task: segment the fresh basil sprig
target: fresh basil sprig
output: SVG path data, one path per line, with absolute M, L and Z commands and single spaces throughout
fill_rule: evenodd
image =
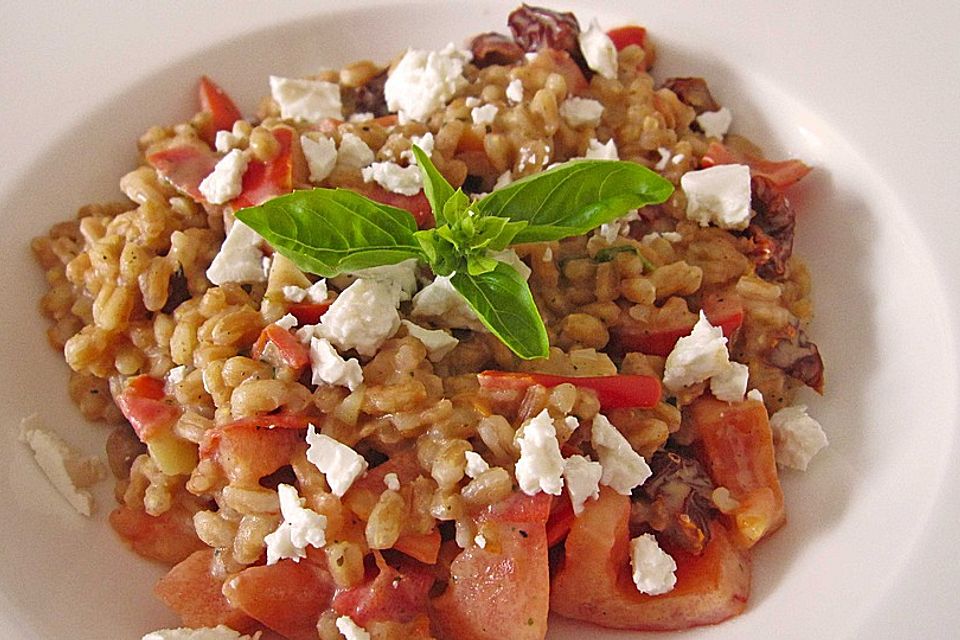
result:
M 413 257 L 427 264 L 437 276 L 447 276 L 455 290 L 463 296 L 483 324 L 521 358 L 530 359 L 548 356 L 549 339 L 527 283 L 513 267 L 491 256 L 515 243 L 557 240 L 585 233 L 636 208 L 665 201 L 673 191 L 673 185 L 654 172 L 636 163 L 605 160 L 574 160 L 515 182 L 475 201 L 445 180 L 425 153 L 415 145 L 412 149 L 423 178 L 425 195 L 437 221 L 436 228 L 419 230 L 409 212 L 373 201 L 350 190 L 321 188 L 297 191 L 236 212 L 236 217 L 262 235 L 274 248 L 304 270 L 326 277 L 374 266 L 394 264 Z

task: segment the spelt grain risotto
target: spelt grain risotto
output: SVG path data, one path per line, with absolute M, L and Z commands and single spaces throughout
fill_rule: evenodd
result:
M 801 386 L 823 391 L 823 361 L 804 329 L 811 316 L 809 275 L 792 251 L 796 216 L 784 193 L 810 170 L 801 161 L 769 161 L 752 142 L 728 132 L 732 117 L 699 77 L 654 79 L 654 46 L 643 27 L 584 28 L 573 15 L 524 5 L 508 16 L 509 34 L 479 34 L 464 49 L 406 50 L 387 65 L 363 61 L 305 78 L 270 77 L 270 94 L 249 118 L 206 76 L 199 81 L 200 110 L 188 123 L 151 127 L 139 140 L 141 164 L 119 180 L 126 202 L 88 205 L 32 244 L 51 286 L 40 306 L 52 322 L 47 336 L 71 367 L 70 394 L 86 418 L 116 424 L 105 445 L 118 499 L 109 523 L 138 554 L 171 566 L 155 593 L 190 629 L 213 628 L 203 637 L 232 638 L 269 629 L 289 638 L 544 638 L 548 611 L 607 627 L 662 631 L 718 622 L 744 611 L 750 588 L 750 549 L 786 521 L 777 465 L 804 469 L 827 439 L 794 396 Z M 161 630 L 148 638 L 191 637 L 188 630 Z

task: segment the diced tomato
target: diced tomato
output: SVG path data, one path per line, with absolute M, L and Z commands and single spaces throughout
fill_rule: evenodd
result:
M 190 197 L 197 202 L 203 202 L 204 198 L 199 190 L 199 186 L 203 179 L 211 173 L 220 158 L 210 148 L 199 144 L 180 144 L 175 146 L 170 146 L 153 151 L 146 156 L 146 162 L 157 171 L 160 176 L 180 192 Z
M 264 429 L 307 429 L 310 424 L 318 419 L 299 413 L 276 413 L 245 417 L 226 424 L 220 427 L 220 431 L 249 428 Z
M 751 400 L 731 404 L 704 396 L 689 406 L 688 415 L 699 438 L 698 445 L 701 459 L 714 483 L 729 490 L 731 497 L 741 504 L 730 516 L 739 542 L 748 547 L 778 529 L 785 520 L 783 495 L 776 468 L 772 435 L 767 413 L 763 403 Z
M 207 547 L 196 535 L 193 523 L 193 514 L 181 506 L 176 506 L 159 516 L 152 516 L 141 510 L 121 505 L 111 512 L 109 519 L 111 525 L 121 538 L 131 546 L 136 553 L 144 557 L 170 565 L 180 562 L 196 551 Z
M 291 457 L 303 444 L 303 436 L 299 431 L 299 427 L 292 428 L 283 421 L 269 420 L 270 426 L 280 426 L 280 428 L 266 428 L 259 426 L 238 425 L 218 428 L 208 431 L 200 448 L 200 459 L 216 459 L 226 472 L 231 483 L 246 485 L 256 484 L 260 479 L 273 473 L 289 463 Z M 262 418 L 247 418 L 257 424 Z
M 498 551 L 471 546 L 461 552 L 450 565 L 450 578 L 446 591 L 431 601 L 431 610 L 435 631 L 439 640 L 542 640 L 546 632 L 550 593 L 545 524 L 549 511 L 550 497 L 543 494 L 532 497 L 519 494 L 481 516 L 485 529 L 492 528 L 491 539 L 498 540 Z
M 288 193 L 293 190 L 293 161 L 292 152 L 294 132 L 290 127 L 280 126 L 271 130 L 279 145 L 279 149 L 275 156 L 267 162 L 256 160 L 250 161 L 243 176 L 241 194 L 230 203 L 235 209 L 258 205 L 274 197 Z
M 572 95 L 579 95 L 588 89 L 589 84 L 580 68 L 567 52 L 549 48 L 540 50 L 531 65 L 538 67 L 546 67 L 561 74 L 565 79 L 568 91 Z
M 378 185 L 374 184 L 365 186 L 362 190 L 362 194 L 375 201 L 410 212 L 417 224 L 418 228 L 423 229 L 435 227 L 435 221 L 430 204 L 422 190 L 413 196 L 409 196 L 388 191 Z
M 273 344 L 281 361 L 284 366 L 297 370 L 301 369 L 310 364 L 310 355 L 308 347 L 301 343 L 297 337 L 288 330 L 275 324 L 270 324 L 264 328 L 251 351 L 251 358 L 260 359 L 263 355 L 269 343 Z
M 639 407 L 648 408 L 656 406 L 661 398 L 661 382 L 655 377 L 639 375 L 587 376 L 563 376 L 539 373 L 488 371 L 477 374 L 480 386 L 487 389 L 524 389 L 535 384 L 551 387 L 566 383 L 596 391 L 602 409 L 631 408 Z
M 139 375 L 128 380 L 123 390 L 116 399 L 117 406 L 131 425 L 142 442 L 146 442 L 159 433 L 168 431 L 181 415 L 181 409 L 166 400 L 163 381 L 146 375 Z
M 321 615 L 329 606 L 335 591 L 333 579 L 325 568 L 307 561 L 295 562 L 287 558 L 272 565 L 255 566 L 245 569 L 224 584 L 223 593 L 229 603 L 249 616 L 291 640 L 317 640 L 317 623 Z
M 607 32 L 608 37 L 612 40 L 618 52 L 630 45 L 635 45 L 642 48 L 645 44 L 647 33 L 645 28 L 639 26 L 631 25 L 613 29 Z
M 616 345 L 625 352 L 638 352 L 665 357 L 669 355 L 680 338 L 689 335 L 693 328 L 693 321 L 665 326 L 643 327 L 626 324 L 616 328 L 615 333 Z M 744 313 L 742 301 L 735 293 L 711 294 L 704 296 L 702 303 L 703 311 L 712 325 L 721 327 L 724 337 L 731 339 L 743 323 Z
M 565 539 L 569 532 L 575 517 L 572 504 L 568 495 L 566 493 L 559 499 L 554 501 L 554 507 L 550 514 L 546 527 L 548 546 L 552 547 Z
M 724 528 L 715 522 L 711 527 L 712 537 L 701 556 L 693 556 L 679 550 L 668 550 L 677 563 L 676 588 L 664 594 L 651 596 L 638 592 L 632 580 L 629 553 L 630 499 L 602 486 L 600 499 L 588 501 L 583 512 L 574 522 L 564 545 L 565 557 L 552 582 L 550 606 L 553 611 L 567 617 L 613 628 L 655 631 L 673 630 L 720 622 L 743 611 L 750 591 L 750 571 L 747 556 L 732 544 Z
M 393 549 L 427 565 L 435 564 L 438 558 L 442 540 L 438 528 L 426 534 L 403 533 L 394 544 Z
M 332 608 L 339 614 L 348 616 L 361 626 L 365 626 L 372 621 L 392 621 L 402 623 L 410 622 L 426 612 L 428 593 L 434 582 L 434 576 L 422 565 L 413 561 L 402 562 L 398 568 L 391 567 L 376 554 L 379 572 L 375 578 L 362 585 L 342 591 L 333 599 Z
M 243 117 L 231 99 L 219 86 L 206 76 L 201 76 L 198 89 L 201 110 L 211 115 L 208 125 L 200 132 L 200 136 L 213 148 L 217 131 L 224 130 L 231 130 L 234 123 Z
M 343 498 L 344 504 L 354 513 L 363 520 L 368 519 L 381 494 L 385 489 L 384 479 L 387 474 L 392 473 L 396 474 L 401 485 L 406 485 L 422 474 L 415 452 L 409 449 L 405 449 L 392 456 L 381 464 L 369 470 L 354 482 Z
M 709 146 L 701 161 L 701 166 L 706 168 L 722 164 L 745 164 L 749 166 L 753 176 L 765 177 L 780 189 L 784 189 L 798 182 L 813 169 L 801 161 L 794 159 L 782 161 L 773 161 L 729 148 L 714 140 Z
M 315 303 L 306 302 L 302 303 L 293 303 L 288 306 L 288 312 L 296 317 L 299 326 L 317 324 L 329 308 L 330 301 Z
M 223 578 L 215 576 L 213 565 L 214 549 L 206 548 L 195 552 L 172 568 L 155 586 L 155 593 L 161 601 L 180 616 L 184 625 L 191 627 L 214 627 L 220 625 L 225 625 L 243 633 L 253 631 L 257 623 L 249 616 L 232 606 L 222 594 Z

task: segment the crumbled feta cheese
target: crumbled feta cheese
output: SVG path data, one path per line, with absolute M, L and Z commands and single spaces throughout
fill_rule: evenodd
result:
M 575 97 L 570 97 L 563 102 L 560 107 L 560 114 L 567 122 L 572 127 L 579 127 L 584 125 L 595 127 L 599 125 L 604 108 L 601 102 L 591 99 Z
M 350 447 L 326 435 L 317 433 L 315 425 L 309 424 L 306 439 L 308 446 L 306 454 L 307 459 L 317 467 L 325 476 L 332 493 L 338 497 L 342 497 L 354 482 L 358 478 L 366 471 L 368 465 L 365 459 Z
M 505 93 L 508 100 L 514 103 L 522 103 L 524 96 L 524 90 L 522 82 L 518 77 L 509 82 Z
M 329 118 L 341 120 L 343 116 L 339 85 L 331 82 L 270 76 L 269 81 L 272 97 L 280 109 L 282 118 L 315 122 Z
M 247 168 L 248 162 L 246 157 L 240 149 L 233 149 L 217 162 L 212 172 L 202 180 L 199 186 L 199 190 L 206 200 L 213 204 L 223 204 L 240 195 L 242 188 L 242 178 Z
M 335 623 L 337 628 L 346 640 L 370 640 L 371 636 L 368 632 L 358 625 L 348 616 L 340 616 Z
M 749 370 L 747 365 L 738 362 L 730 361 L 729 366 L 723 371 L 711 377 L 710 382 L 710 388 L 713 395 L 718 399 L 727 402 L 741 402 L 747 389 Z
M 528 280 L 532 271 L 519 257 L 515 250 L 508 248 L 500 251 L 489 252 L 488 257 L 503 262 L 512 267 L 519 273 L 524 280 Z
M 398 475 L 395 473 L 391 472 L 384 475 L 384 483 L 387 489 L 393 491 L 399 491 L 401 487 Z
M 383 265 L 345 273 L 337 276 L 332 281 L 337 287 L 344 289 L 358 279 L 365 279 L 383 282 L 389 285 L 399 287 L 400 295 L 399 301 L 409 301 L 417 291 L 418 285 L 417 275 L 419 262 L 415 257 L 390 265 Z
M 312 337 L 310 341 L 310 359 L 312 371 L 311 383 L 315 385 L 324 384 L 335 386 L 344 386 L 353 392 L 363 381 L 363 372 L 358 360 L 354 358 L 345 361 L 327 339 Z
M 427 350 L 428 358 L 433 362 L 438 362 L 448 355 L 459 343 L 459 340 L 446 331 L 440 330 L 432 330 L 426 329 L 407 320 L 400 321 L 407 329 L 408 334 L 421 342 Z
M 522 435 L 516 439 L 520 450 L 520 457 L 515 467 L 516 479 L 522 491 L 531 496 L 540 491 L 553 495 L 560 495 L 563 484 L 563 462 L 553 420 L 545 408 L 536 416 L 525 423 L 522 428 Z
M 746 228 L 749 224 L 752 213 L 750 206 L 751 201 L 750 170 L 748 166 L 737 164 L 725 164 L 685 173 L 681 179 L 681 187 L 687 199 L 686 217 L 705 227 L 712 223 L 722 228 L 741 230 Z
M 587 31 L 582 31 L 579 35 L 579 41 L 580 49 L 589 68 L 607 79 L 617 79 L 617 63 L 618 59 L 616 47 L 611 39 L 601 27 L 595 18 Z
M 655 538 L 652 534 L 646 533 L 630 540 L 630 556 L 633 580 L 639 592 L 651 595 L 660 595 L 671 591 L 676 584 L 676 575 L 677 565 L 673 558 L 661 549 Z
M 263 239 L 256 231 L 239 221 L 234 221 L 218 253 L 211 263 L 206 273 L 207 279 L 213 284 L 219 286 L 230 282 L 243 283 L 262 282 L 266 280 L 262 264 L 263 254 L 260 248 Z
M 349 132 L 347 132 L 342 135 L 337 158 L 337 164 L 342 167 L 359 169 L 370 165 L 375 159 L 375 154 L 367 144 L 358 136 Z
M 651 232 L 644 235 L 640 240 L 642 244 L 648 244 L 660 239 L 673 243 L 682 241 L 682 234 L 675 232 Z
M 498 107 L 493 104 L 487 104 L 479 107 L 474 107 L 471 111 L 471 117 L 474 124 L 483 125 L 493 124 L 494 121 L 498 112 Z
M 432 283 L 426 286 L 414 296 L 411 316 L 415 318 L 431 319 L 435 324 L 448 328 L 461 328 L 482 331 L 486 330 L 474 311 L 463 297 L 454 289 L 449 277 L 437 276 Z
M 746 393 L 746 399 L 756 401 L 764 404 L 764 398 L 761 392 L 757 389 L 751 389 Z
M 480 455 L 473 451 L 467 451 L 465 454 L 466 461 L 465 474 L 471 478 L 476 478 L 483 473 L 490 469 L 489 465 Z
M 704 134 L 708 137 L 722 138 L 727 132 L 732 122 L 732 112 L 727 108 L 723 106 L 720 110 L 704 112 L 697 116 L 696 120 Z
M 282 291 L 285 299 L 290 302 L 299 303 L 306 300 L 312 303 L 319 303 L 325 301 L 328 296 L 327 284 L 325 279 L 321 279 L 306 288 L 293 285 L 282 286 Z
M 425 121 L 430 114 L 444 106 L 458 90 L 465 86 L 467 82 L 463 75 L 464 66 L 470 59 L 470 53 L 455 50 L 452 44 L 441 51 L 408 50 L 390 73 L 384 87 L 384 96 L 389 110 L 398 112 L 400 125 L 412 121 Z
M 629 495 L 635 487 L 642 485 L 652 472 L 645 460 L 634 450 L 626 439 L 607 417 L 598 413 L 593 420 L 591 440 L 603 470 L 600 483 L 611 488 L 623 495 Z
M 215 137 L 215 147 L 216 151 L 226 154 L 232 149 L 239 148 L 244 144 L 248 137 L 249 125 L 246 121 L 238 120 L 233 125 L 231 131 L 223 130 L 217 131 Z
M 89 517 L 93 512 L 94 498 L 87 488 L 106 477 L 106 470 L 103 463 L 98 457 L 82 455 L 65 442 L 59 435 L 43 427 L 40 417 L 35 413 L 21 421 L 19 440 L 29 446 L 38 465 L 55 489 L 81 514 Z
M 363 168 L 361 172 L 365 182 L 374 181 L 388 191 L 409 196 L 419 193 L 423 185 L 419 167 L 412 164 L 405 167 L 393 162 L 374 162 L 368 166 Z
M 316 140 L 304 135 L 300 139 L 302 149 L 310 172 L 309 178 L 312 183 L 320 183 L 330 175 L 337 163 L 338 155 L 335 142 L 331 139 L 323 136 Z
M 142 640 L 258 640 L 262 633 L 258 631 L 252 635 L 242 635 L 235 630 L 224 625 L 219 625 L 214 627 L 162 629 L 148 633 L 142 637 Z
M 474 538 L 474 542 L 479 549 L 485 549 L 487 542 L 486 538 L 481 534 L 477 534 Z
M 272 565 L 282 559 L 290 559 L 297 562 L 306 556 L 305 550 L 307 546 L 322 548 L 326 543 L 326 535 L 327 517 L 303 506 L 304 501 L 293 486 L 281 483 L 277 487 L 283 521 L 276 530 L 264 537 L 267 557 L 267 565 Z
M 666 167 L 671 157 L 671 151 L 664 147 L 659 147 L 657 150 L 660 156 L 660 158 L 656 164 L 654 168 L 658 171 L 663 171 Z
M 180 365 L 169 370 L 166 375 L 166 383 L 169 385 L 176 385 L 182 382 L 188 373 L 187 367 L 184 365 Z
M 678 165 L 685 160 L 686 156 L 684 156 L 686 155 L 681 153 L 674 156 L 670 159 L 671 164 Z
M 478 106 L 481 104 L 481 100 L 474 96 L 467 96 L 464 101 L 465 106 L 469 108 L 473 108 Z
M 272 324 L 274 324 L 283 329 L 288 331 L 296 327 L 298 323 L 297 318 L 292 314 L 288 313 L 283 316 L 279 319 Z
M 358 123 L 374 119 L 375 117 L 373 113 L 367 112 L 357 112 L 349 116 L 347 120 L 352 123 Z
M 494 192 L 495 191 L 502 188 L 507 186 L 513 182 L 512 173 L 509 169 L 499 176 L 493 188 Z
M 638 210 L 632 210 L 623 216 L 607 223 L 602 224 L 596 233 L 600 235 L 607 243 L 612 245 L 620 236 L 627 236 L 630 232 L 630 223 L 640 219 Z
M 400 318 L 397 309 L 400 298 L 400 289 L 396 284 L 362 278 L 357 280 L 340 294 L 321 318 L 316 330 L 318 336 L 325 338 L 342 351 L 356 349 L 361 356 L 373 356 L 382 344 L 396 333 L 400 325 Z
M 563 475 L 575 516 L 583 512 L 585 503 L 589 498 L 597 499 L 599 495 L 599 484 L 603 473 L 603 469 L 600 463 L 580 455 L 574 455 L 564 460 Z
M 828 445 L 828 440 L 819 422 L 809 416 L 805 404 L 782 408 L 771 416 L 770 423 L 773 434 L 776 461 L 779 465 L 805 471 L 813 457 L 822 449 Z
M 435 145 L 435 140 L 432 132 L 428 132 L 421 136 L 411 136 L 411 145 L 416 145 L 429 157 L 433 152 Z M 411 149 L 401 152 L 401 158 L 407 160 L 411 164 L 416 164 L 416 158 Z
M 729 365 L 729 356 L 726 345 L 727 339 L 723 336 L 722 328 L 712 326 L 701 310 L 700 317 L 689 335 L 680 338 L 666 360 L 663 381 L 664 386 L 669 390 L 675 392 L 682 388 L 724 373 Z
M 606 143 L 600 143 L 595 137 L 589 140 L 587 149 L 584 157 L 589 159 L 610 160 L 619 160 L 618 150 L 614 139 L 612 138 Z

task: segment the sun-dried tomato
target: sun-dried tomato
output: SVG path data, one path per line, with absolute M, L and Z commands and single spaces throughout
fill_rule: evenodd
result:
M 480 68 L 492 65 L 509 65 L 518 61 L 523 57 L 524 51 L 513 39 L 508 36 L 493 32 L 480 34 L 473 38 L 470 47 L 473 58 L 473 63 Z
M 531 52 L 545 48 L 566 51 L 576 58 L 580 57 L 579 41 L 580 27 L 575 14 L 568 12 L 559 12 L 540 7 L 534 7 L 524 4 L 509 15 L 508 24 L 516 42 L 526 51 Z
M 695 77 L 687 77 L 683 78 L 670 78 L 665 81 L 663 86 L 675 93 L 681 102 L 693 108 L 698 115 L 705 112 L 719 110 L 720 106 L 715 100 L 710 92 L 706 82 L 703 78 Z

